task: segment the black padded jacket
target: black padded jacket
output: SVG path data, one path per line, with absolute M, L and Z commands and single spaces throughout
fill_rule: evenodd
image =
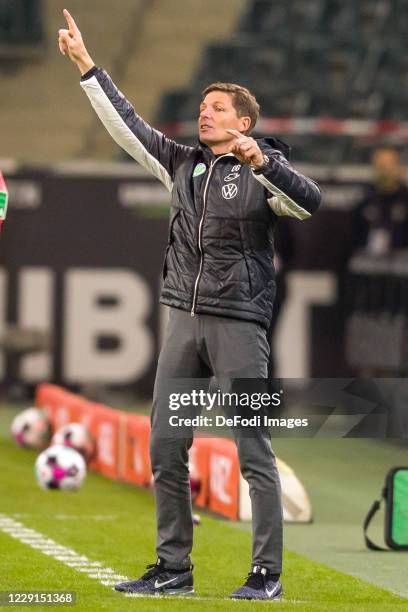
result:
M 138 115 L 104 70 L 95 66 L 81 80 L 81 84 L 105 127 L 118 144 L 150 172 L 163 182 L 172 195 L 168 239 L 163 268 L 163 287 L 160 301 L 164 304 L 188 311 L 193 315 L 201 313 L 230 317 L 256 322 L 268 327 L 270 322 L 275 292 L 275 275 L 273 261 L 273 229 L 278 216 L 286 215 L 304 220 L 317 210 L 321 199 L 320 190 L 313 181 L 294 170 L 287 160 L 288 147 L 276 138 L 259 139 L 257 143 L 270 160 L 260 171 L 253 171 L 248 165 L 242 164 L 231 154 L 215 156 L 209 148 L 201 143 L 193 147 L 178 144 L 150 126 Z

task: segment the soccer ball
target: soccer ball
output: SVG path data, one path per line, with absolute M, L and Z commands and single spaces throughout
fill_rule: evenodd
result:
M 51 444 L 61 445 L 72 448 L 79 452 L 84 458 L 87 463 L 88 463 L 94 454 L 95 450 L 95 441 L 85 426 L 78 423 L 70 423 L 62 427 L 56 432 L 52 438 Z
M 35 465 L 35 472 L 38 483 L 42 488 L 47 489 L 75 490 L 80 487 L 86 475 L 86 465 L 84 459 L 80 453 L 73 449 L 62 445 L 53 445 L 41 453 L 37 458 Z
M 48 444 L 52 433 L 51 424 L 45 412 L 42 410 L 33 407 L 25 410 L 17 415 L 14 419 L 11 426 L 11 431 L 14 438 L 19 446 L 37 449 L 45 448 Z

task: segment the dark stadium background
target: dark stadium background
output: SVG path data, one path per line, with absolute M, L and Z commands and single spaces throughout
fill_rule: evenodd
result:
M 254 90 L 263 110 L 257 134 L 274 133 L 291 144 L 293 162 L 322 185 L 324 197 L 321 212 L 306 223 L 283 218 L 278 225 L 291 235 L 291 253 L 286 264 L 288 293 L 275 336 L 275 373 L 281 376 L 339 377 L 355 375 L 365 367 L 346 356 L 345 326 L 350 311 L 347 261 L 351 253 L 353 211 L 370 176 L 369 157 L 377 144 L 398 144 L 405 158 L 404 107 L 407 65 L 403 48 L 405 3 L 401 1 L 340 2 L 319 0 L 286 2 L 265 0 L 210 2 L 152 2 L 122 0 L 114 16 L 108 2 L 71 2 L 69 8 L 77 18 L 95 61 L 106 68 L 143 116 L 179 141 L 194 142 L 197 103 L 202 86 L 214 80 L 238 81 Z M 2 362 L 3 384 L 22 381 L 32 385 L 45 379 L 79 387 L 90 384 L 123 385 L 144 396 L 150 393 L 164 316 L 157 304 L 162 254 L 166 238 L 168 196 L 163 188 L 118 149 L 100 126 L 78 84 L 78 74 L 57 51 L 55 40 L 64 3 L 4 1 L 0 8 L 1 166 L 10 188 L 10 211 L 0 247 L 2 295 L 0 326 L 6 333 L 8 325 L 44 331 L 52 345 L 50 360 L 42 354 L 18 359 L 12 347 Z M 74 268 L 122 269 L 136 272 L 146 284 L 149 306 L 143 322 L 152 341 L 140 368 L 123 380 L 97 368 L 81 369 L 81 374 L 69 372 L 67 350 L 75 350 L 75 334 L 87 334 L 86 328 L 63 327 L 67 314 L 66 275 Z M 34 266 L 44 272 L 47 289 L 41 304 L 22 305 L 26 276 Z M 114 356 L 121 351 L 120 329 L 116 338 L 101 331 L 92 348 L 96 362 L 99 350 Z M 195 9 L 201 15 L 192 28 L 188 27 Z M 404 363 L 393 375 L 403 372 Z

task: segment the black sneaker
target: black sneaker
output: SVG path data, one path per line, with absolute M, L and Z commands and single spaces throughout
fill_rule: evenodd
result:
M 261 600 L 282 600 L 283 590 L 282 585 L 279 579 L 273 579 L 266 569 L 256 564 L 248 575 L 247 579 L 244 585 L 232 593 L 230 597 L 234 599 Z
M 148 571 L 143 576 L 137 580 L 120 583 L 114 586 L 116 591 L 144 595 L 160 595 L 164 594 L 179 595 L 190 595 L 194 593 L 192 567 L 179 570 L 170 569 L 166 569 L 163 564 L 163 560 L 159 558 L 156 563 L 147 566 Z

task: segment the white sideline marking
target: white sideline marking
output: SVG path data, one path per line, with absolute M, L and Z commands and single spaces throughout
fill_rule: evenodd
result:
M 115 515 L 106 515 L 102 514 L 90 515 L 84 515 L 66 514 L 58 513 L 60 514 L 55 514 L 47 515 L 52 519 L 65 521 L 69 520 L 80 521 L 82 522 L 90 520 L 91 521 L 112 521 L 117 520 L 118 517 Z M 29 513 L 12 513 L 10 516 L 16 519 L 30 518 L 36 515 Z
M 94 562 L 87 564 L 83 562 L 73 561 L 75 562 L 67 561 L 66 564 L 70 567 L 76 568 L 79 571 L 81 571 L 81 568 L 87 567 L 90 568 L 92 567 L 99 568 L 101 567 L 101 563 L 97 562 Z
M 61 562 L 65 565 L 97 581 L 104 586 L 111 586 L 120 581 L 129 581 L 129 578 L 116 572 L 112 568 L 104 567 L 99 561 L 91 561 L 85 556 L 79 554 L 72 549 L 59 544 L 50 538 L 30 528 L 25 527 L 22 523 L 15 520 L 4 514 L 0 513 L 0 531 L 40 552 Z
M 118 582 L 127 581 L 131 580 L 127 576 L 116 573 L 112 568 L 104 567 L 99 561 L 90 561 L 86 556 L 78 554 L 74 550 L 59 544 L 53 540 L 34 530 L 26 528 L 22 523 L 15 520 L 4 514 L 0 513 L 0 531 L 40 552 L 61 562 L 65 565 L 95 580 L 100 584 L 104 586 L 111 587 Z M 199 596 L 194 593 L 190 596 L 166 595 L 154 595 L 156 596 L 130 593 L 121 593 L 122 596 L 133 598 L 144 598 L 153 599 L 157 598 L 174 599 L 181 599 L 197 601 L 235 601 L 228 598 Z M 278 603 L 285 604 L 306 604 L 311 602 L 305 601 L 284 599 Z
M 56 514 L 54 518 L 58 520 L 68 521 L 66 520 L 84 521 L 88 520 L 95 521 L 113 521 L 117 519 L 117 516 L 113 515 L 86 515 L 60 514 Z

